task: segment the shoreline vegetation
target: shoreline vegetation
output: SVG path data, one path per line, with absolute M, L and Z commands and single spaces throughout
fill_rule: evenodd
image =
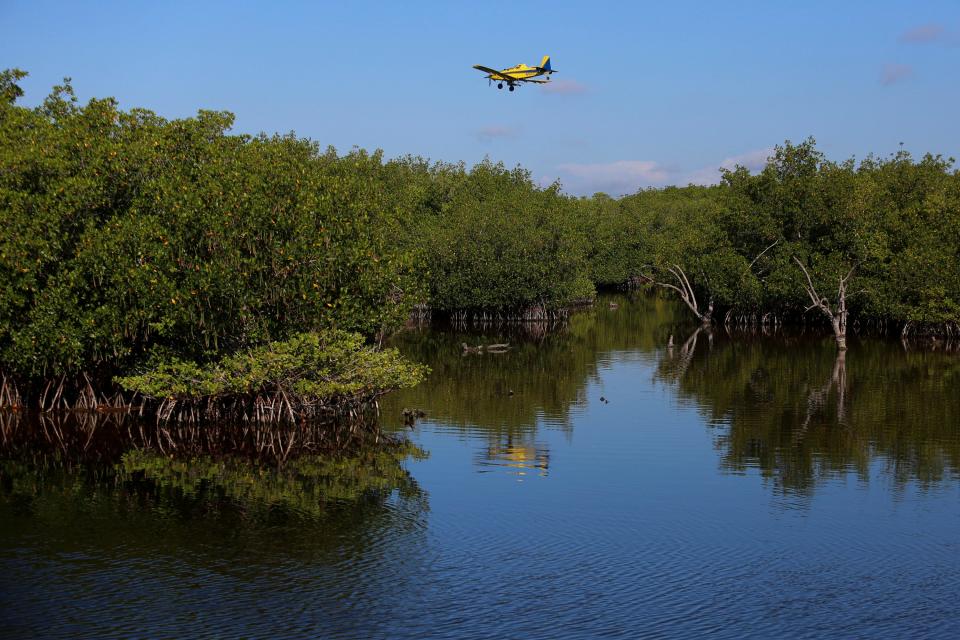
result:
M 231 135 L 232 114 L 200 110 L 196 117 L 167 120 L 146 109 L 121 110 L 114 99 L 93 99 L 81 106 L 68 79 L 35 108 L 20 106 L 22 70 L 0 72 L 0 309 L 0 405 L 7 411 L 71 409 L 136 411 L 164 422 L 196 423 L 223 420 L 296 423 L 314 420 L 353 419 L 374 412 L 383 393 L 417 384 L 429 371 L 381 344 L 406 323 L 442 317 L 455 324 L 515 322 L 553 324 L 606 288 L 650 287 L 683 301 L 694 323 L 735 327 L 821 324 L 843 352 L 850 326 L 869 327 L 905 338 L 956 339 L 960 334 L 960 176 L 952 160 L 927 154 L 917 161 L 904 150 L 887 157 L 829 162 L 812 139 L 776 147 L 764 169 L 752 175 L 745 167 L 723 172 L 720 185 L 647 189 L 621 198 L 565 196 L 559 183 L 540 188 L 526 170 L 485 161 L 471 168 L 410 157 L 385 161 L 380 153 L 355 150 L 343 155 L 295 135 Z

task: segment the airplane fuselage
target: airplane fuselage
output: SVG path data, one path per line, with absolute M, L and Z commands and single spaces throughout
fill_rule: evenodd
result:
M 531 78 L 542 74 L 542 70 L 535 67 L 530 67 L 524 64 L 520 64 L 513 67 L 501 70 L 500 73 L 507 76 L 520 80 L 520 79 Z

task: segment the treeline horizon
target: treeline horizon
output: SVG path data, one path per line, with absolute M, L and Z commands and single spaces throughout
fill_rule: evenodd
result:
M 870 323 L 903 333 L 960 331 L 960 175 L 950 159 L 928 154 L 916 160 L 907 152 L 838 163 L 825 158 L 812 139 L 777 146 L 764 169 L 752 175 L 744 166 L 723 173 L 719 185 L 652 188 L 622 197 L 566 195 L 559 184 L 539 187 L 526 169 L 485 161 L 471 167 L 410 157 L 384 160 L 381 153 L 356 149 L 344 155 L 297 135 L 231 134 L 232 113 L 200 110 L 195 117 L 167 120 L 146 109 L 121 110 L 114 99 L 93 99 L 81 106 L 67 80 L 34 109 L 19 105 L 21 70 L 0 75 L 0 205 L 4 231 L 0 246 L 0 370 L 34 392 L 54 378 L 85 375 L 106 385 L 116 377 L 201 368 L 218 376 L 217 362 L 311 333 L 376 344 L 401 327 L 415 309 L 459 317 L 550 318 L 593 298 L 598 288 L 652 285 L 685 302 L 693 320 L 703 323 L 776 323 L 814 320 L 831 329 L 843 350 L 848 322 Z

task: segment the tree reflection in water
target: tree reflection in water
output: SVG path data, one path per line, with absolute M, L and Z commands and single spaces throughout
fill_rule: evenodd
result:
M 668 384 L 680 398 L 694 403 L 716 429 L 716 442 L 723 471 L 738 473 L 756 467 L 782 491 L 810 492 L 824 479 L 852 473 L 865 481 L 875 469 L 893 477 L 900 486 L 913 478 L 927 484 L 957 473 L 960 463 L 960 360 L 955 353 L 907 348 L 895 341 L 852 336 L 848 354 L 838 354 L 827 330 L 759 326 L 756 331 L 694 327 L 675 302 L 639 293 L 600 299 L 593 309 L 573 315 L 562 331 L 532 338 L 493 328 L 471 334 L 461 329 L 412 331 L 395 340 L 405 355 L 430 365 L 434 372 L 422 386 L 396 395 L 383 404 L 385 420 L 397 422 L 402 406 L 426 410 L 431 425 L 485 440 L 473 457 L 477 465 L 529 465 L 546 470 L 552 454 L 537 433 L 546 428 L 573 434 L 577 407 L 585 406 L 587 390 L 595 383 L 602 383 L 605 369 L 632 359 L 653 367 L 655 379 Z M 460 343 L 511 342 L 512 348 L 505 354 L 464 354 Z
M 170 444 L 171 434 L 157 435 L 156 427 L 119 415 L 83 413 L 28 419 L 20 414 L 0 412 L 0 506 L 11 513 L 34 516 L 47 522 L 52 532 L 79 518 L 86 523 L 121 521 L 140 523 L 134 535 L 147 544 L 164 544 L 161 540 L 148 540 L 161 522 L 208 535 L 210 531 L 245 531 L 256 538 L 265 527 L 287 540 L 292 548 L 361 547 L 387 528 L 397 533 L 423 530 L 428 506 L 426 495 L 406 469 L 406 460 L 426 457 L 426 453 L 405 440 L 337 456 L 296 453 L 282 465 L 248 456 L 226 453 L 212 445 L 223 440 L 217 429 L 229 430 L 226 425 L 206 425 L 212 432 L 201 440 L 192 432 L 183 435 L 189 439 L 178 443 L 178 456 L 156 447 L 158 437 Z
M 383 415 L 388 424 L 396 424 L 404 406 L 426 410 L 428 422 L 442 428 L 486 440 L 473 457 L 479 467 L 500 466 L 513 473 L 547 474 L 551 456 L 548 445 L 536 437 L 539 429 L 557 430 L 568 435 L 572 433 L 575 407 L 585 405 L 588 385 L 600 379 L 600 370 L 609 364 L 610 354 L 637 354 L 650 359 L 678 323 L 687 316 L 673 301 L 639 293 L 608 298 L 617 302 L 612 307 L 606 298 L 588 310 L 572 315 L 563 326 L 544 333 L 539 326 L 495 325 L 469 328 L 465 326 L 422 328 L 399 335 L 393 342 L 406 357 L 429 364 L 433 373 L 417 387 L 386 397 L 383 403 Z M 464 353 L 461 344 L 511 343 L 506 354 Z
M 878 464 L 900 485 L 914 479 L 925 485 L 956 475 L 960 466 L 960 358 L 935 351 L 904 351 L 900 344 L 879 340 L 863 340 L 844 353 L 823 337 L 783 333 L 771 337 L 741 333 L 730 336 L 714 329 L 707 344 L 697 340 L 705 330 L 696 330 L 678 350 L 667 349 L 657 368 L 657 377 L 672 384 L 681 398 L 693 401 L 718 429 L 716 440 L 724 469 L 738 473 L 755 466 L 782 491 L 811 492 L 821 480 L 853 472 L 861 481 L 869 480 L 871 468 Z

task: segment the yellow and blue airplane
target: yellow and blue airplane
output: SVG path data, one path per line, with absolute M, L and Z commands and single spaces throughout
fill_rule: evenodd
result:
M 552 69 L 549 56 L 544 56 L 539 66 L 532 67 L 522 64 L 498 71 L 494 69 L 480 65 L 474 65 L 473 68 L 487 73 L 488 84 L 496 80 L 498 89 L 502 89 L 505 82 L 508 86 L 510 91 L 514 91 L 516 83 L 529 82 L 544 84 L 549 83 L 549 76 L 557 71 Z M 535 79 L 541 76 L 548 76 L 542 80 Z

